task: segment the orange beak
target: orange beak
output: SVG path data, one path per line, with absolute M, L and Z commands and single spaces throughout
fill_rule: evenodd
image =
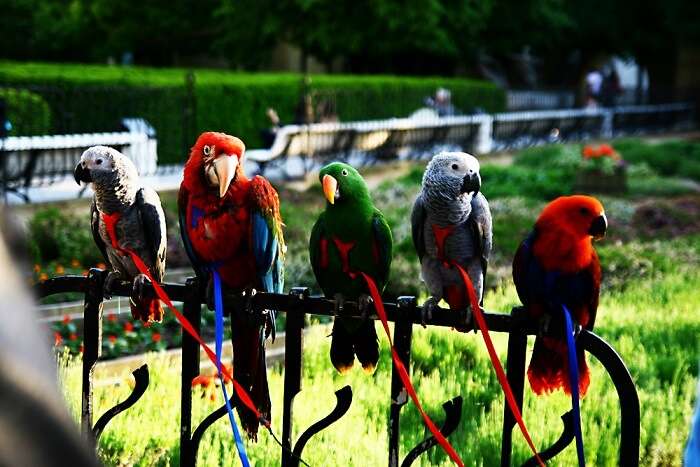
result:
M 334 204 L 338 181 L 330 175 L 326 174 L 322 180 L 322 185 L 324 194 L 326 198 L 331 205 Z

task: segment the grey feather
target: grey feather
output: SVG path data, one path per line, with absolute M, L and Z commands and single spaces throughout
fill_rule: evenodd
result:
M 95 193 L 91 213 L 91 226 L 95 241 L 112 269 L 118 272 L 126 279 L 133 279 L 139 272 L 131 258 L 112 246 L 102 215 L 119 213 L 120 217 L 116 225 L 116 239 L 120 248 L 132 250 L 144 261 L 156 280 L 162 281 L 165 269 L 166 249 L 167 238 L 164 215 L 158 195 L 151 188 L 141 188 L 137 170 L 131 160 L 115 149 L 103 146 L 95 146 L 85 151 L 81 157 L 81 164 L 90 171 L 93 189 Z
M 91 230 L 93 238 L 98 248 L 101 252 L 106 264 L 107 264 L 110 269 L 112 268 L 107 251 L 105 243 L 100 235 L 99 229 L 100 223 L 100 214 L 97 208 L 95 199 L 93 198 L 91 205 L 90 215 L 91 219 Z
M 166 230 L 165 217 L 158 194 L 152 188 L 144 187 L 137 192 L 136 201 L 136 206 L 140 215 L 144 234 L 145 246 L 149 253 L 149 257 L 154 268 L 154 274 L 159 281 L 162 281 L 165 271 L 165 267 L 167 248 L 167 234 Z
M 418 196 L 415 201 L 411 216 L 411 223 L 413 244 L 420 261 L 425 254 L 424 223 L 425 223 L 426 213 L 421 196 Z
M 431 295 L 437 299 L 442 298 L 443 288 L 448 285 L 461 285 L 461 278 L 455 269 L 444 267 L 438 255 L 438 248 L 432 226 L 446 227 L 454 226 L 452 233 L 446 238 L 443 252 L 446 258 L 455 261 L 466 269 L 474 285 L 480 300 L 482 299 L 485 275 L 492 244 L 492 222 L 487 200 L 481 193 L 463 192 L 465 177 L 480 177 L 478 161 L 472 156 L 464 153 L 442 153 L 433 157 L 425 171 L 422 188 L 414 205 L 412 216 L 412 232 L 415 247 L 421 261 L 421 274 Z

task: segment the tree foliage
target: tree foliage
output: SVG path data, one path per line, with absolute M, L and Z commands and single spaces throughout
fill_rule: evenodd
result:
M 469 71 L 476 56 L 483 53 L 502 58 L 521 52 L 525 46 L 555 69 L 573 51 L 577 51 L 586 59 L 601 53 L 613 53 L 633 56 L 648 68 L 670 68 L 679 45 L 700 43 L 700 3 L 682 0 L 449 0 L 122 0 L 5 0 L 0 18 L 0 58 L 87 61 L 104 61 L 108 56 L 118 60 L 128 51 L 137 63 L 163 65 L 222 62 L 239 69 L 258 69 L 269 63 L 276 45 L 283 42 L 299 47 L 303 56 L 312 56 L 326 64 L 341 63 L 343 71 L 425 74 L 446 74 Z

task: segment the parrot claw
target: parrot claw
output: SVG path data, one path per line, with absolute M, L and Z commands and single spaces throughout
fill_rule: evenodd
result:
M 374 304 L 373 299 L 369 295 L 365 294 L 361 294 L 358 298 L 358 310 L 360 311 L 362 319 L 366 321 L 369 317 L 370 307 Z
M 243 290 L 242 295 L 245 300 L 245 305 L 244 310 L 248 316 L 253 316 L 253 311 L 252 300 L 257 292 L 254 288 L 248 288 Z
M 425 329 L 427 326 L 426 322 L 432 320 L 433 314 L 433 310 L 437 308 L 439 300 L 432 296 L 426 300 L 423 305 L 421 311 L 421 324 Z
M 334 295 L 334 316 L 337 316 L 343 312 L 345 299 L 344 298 L 342 294 L 338 293 Z
M 205 293 L 205 297 L 207 308 L 211 311 L 215 310 L 214 287 L 214 283 L 213 278 L 210 278 L 207 283 L 206 291 Z
M 270 337 L 273 344 L 275 342 L 276 334 L 276 330 L 275 326 L 276 316 L 275 310 L 264 310 L 265 330 L 265 337 L 266 339 Z
M 112 291 L 115 285 L 121 281 L 121 276 L 119 272 L 115 271 L 109 271 L 105 279 L 103 287 L 103 297 L 108 300 L 112 298 Z

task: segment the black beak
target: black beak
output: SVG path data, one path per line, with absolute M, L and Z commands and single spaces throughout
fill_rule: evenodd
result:
M 478 172 L 473 172 L 468 174 L 464 177 L 460 192 L 464 193 L 473 192 L 475 196 L 479 191 L 481 187 L 481 180 L 480 176 Z
M 74 171 L 74 177 L 77 184 L 79 185 L 83 182 L 88 183 L 92 182 L 91 175 L 89 169 L 85 168 L 82 162 L 79 162 L 76 167 Z
M 605 214 L 599 216 L 594 219 L 589 230 L 589 234 L 593 236 L 595 239 L 599 239 L 605 236 L 607 228 L 607 220 Z

